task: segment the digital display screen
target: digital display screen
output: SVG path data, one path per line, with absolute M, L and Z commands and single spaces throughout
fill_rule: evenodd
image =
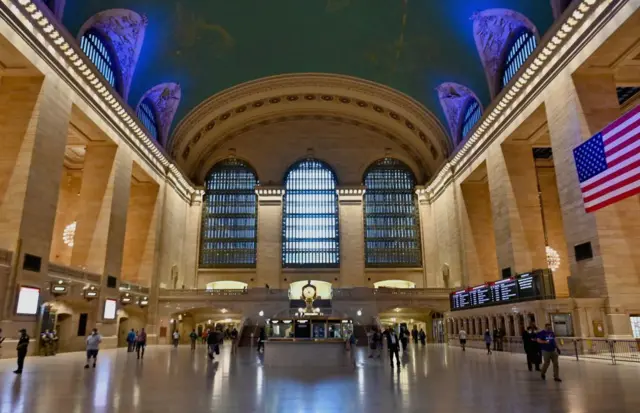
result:
M 105 302 L 104 306 L 103 319 L 108 320 L 115 320 L 116 316 L 116 300 L 110 299 L 106 299 Z
M 36 315 L 38 311 L 39 305 L 39 301 L 40 291 L 38 288 L 26 287 L 21 287 L 19 293 L 16 312 L 19 315 Z
M 543 271 L 538 270 L 531 273 L 521 274 L 513 278 L 504 279 L 491 283 L 484 284 L 463 290 L 457 291 L 450 294 L 450 303 L 451 311 L 494 305 L 506 304 L 506 303 L 555 297 L 554 289 L 552 285 L 548 288 L 544 287 L 543 277 L 545 276 Z M 551 277 L 548 281 L 552 281 Z

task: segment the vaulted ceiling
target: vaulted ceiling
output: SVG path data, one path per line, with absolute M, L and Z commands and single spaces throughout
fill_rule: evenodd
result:
M 491 8 L 507 8 L 522 13 L 536 25 L 540 33 L 544 33 L 553 22 L 549 0 L 279 0 L 267 1 L 243 0 L 67 0 L 63 22 L 74 35 L 91 16 L 107 9 L 125 7 L 149 18 L 144 41 L 129 95 L 129 102 L 133 107 L 147 90 L 160 83 L 177 81 L 182 87 L 182 98 L 174 126 L 201 102 L 216 93 L 244 82 L 271 75 L 301 72 L 321 72 L 351 75 L 384 84 L 407 94 L 422 103 L 446 125 L 446 120 L 439 103 L 436 87 L 444 82 L 457 82 L 472 89 L 486 106 L 489 102 L 489 89 L 474 40 L 472 14 Z

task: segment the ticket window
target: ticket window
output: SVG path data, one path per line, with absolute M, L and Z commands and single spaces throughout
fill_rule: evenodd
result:
M 571 314 L 558 313 L 560 314 L 552 314 L 551 317 L 553 327 L 553 331 L 555 332 L 556 336 L 563 337 L 572 337 L 573 335 L 572 319 Z

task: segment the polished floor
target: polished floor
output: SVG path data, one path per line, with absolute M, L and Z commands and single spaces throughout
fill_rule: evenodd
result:
M 616 413 L 640 411 L 640 366 L 611 365 L 595 362 L 577 362 L 561 358 L 561 372 L 564 382 L 542 381 L 538 375 L 528 372 L 522 356 L 500 353 L 489 356 L 478 350 L 463 352 L 459 349 L 433 345 L 411 349 L 403 357 L 403 368 L 391 370 L 386 360 L 378 361 L 367 359 L 363 349 L 358 352 L 354 371 L 309 371 L 301 359 L 298 370 L 267 369 L 261 366 L 261 360 L 252 349 L 243 348 L 235 358 L 228 354 L 228 345 L 214 363 L 206 360 L 204 346 L 192 353 L 188 347 L 150 347 L 143 362 L 122 350 L 101 351 L 97 369 L 85 370 L 82 353 L 65 354 L 44 358 L 27 358 L 23 376 L 14 376 L 15 360 L 0 360 L 0 413 L 12 413 L 177 412 L 272 412 L 276 413 L 339 412 L 428 412 L 447 413 L 484 412 L 519 412 Z

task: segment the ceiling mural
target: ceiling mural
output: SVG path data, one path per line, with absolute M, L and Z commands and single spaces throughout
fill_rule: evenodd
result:
M 77 34 L 83 23 L 97 13 L 111 8 L 126 8 L 145 16 L 148 23 L 142 48 L 129 95 L 129 102 L 133 107 L 147 90 L 158 84 L 169 82 L 179 83 L 182 90 L 182 100 L 176 115 L 177 122 L 204 100 L 216 93 L 244 82 L 267 76 L 290 73 L 322 72 L 350 75 L 387 85 L 416 99 L 437 115 L 443 124 L 448 123 L 438 100 L 437 86 L 445 82 L 464 84 L 476 93 L 485 106 L 489 103 L 490 95 L 481 60 L 475 45 L 472 15 L 494 7 L 512 9 L 524 15 L 543 33 L 552 24 L 552 10 L 548 0 L 277 0 L 269 1 L 237 0 L 67 0 L 63 21 L 72 34 Z

